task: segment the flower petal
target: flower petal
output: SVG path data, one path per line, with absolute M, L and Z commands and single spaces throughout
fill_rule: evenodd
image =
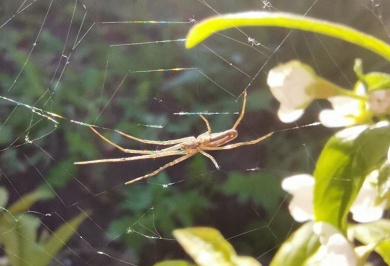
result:
M 357 265 L 357 256 L 353 249 L 352 245 L 349 242 L 336 228 L 329 224 L 324 222 L 318 222 L 313 225 L 313 232 L 320 237 L 319 238 L 321 245 L 319 249 L 315 255 L 311 258 L 307 265 L 318 265 L 329 266 L 334 265 L 353 266 Z
M 319 118 L 323 125 L 327 127 L 345 127 L 352 126 L 358 124 L 363 124 L 368 122 L 371 118 L 371 112 L 367 110 L 367 104 L 365 100 L 354 98 L 350 96 L 339 96 L 333 96 L 328 98 L 332 105 L 333 109 L 326 109 L 320 112 Z M 363 85 L 359 85 L 356 89 L 356 95 L 365 96 L 365 88 Z
M 379 172 L 378 170 L 374 170 L 366 179 L 350 210 L 353 215 L 353 219 L 358 222 L 365 223 L 375 221 L 381 219 L 383 215 L 384 210 L 386 206 L 386 201 L 382 202 L 381 204 L 377 204 L 376 201 L 379 196 L 377 186 L 376 188 L 377 179 Z
M 295 121 L 300 118 L 303 114 L 304 113 L 304 109 L 290 110 L 287 109 L 282 106 L 281 106 L 278 111 L 278 116 L 281 121 L 285 123 L 290 123 Z
M 388 161 L 390 164 L 390 146 L 388 152 L 387 158 L 388 156 Z
M 315 82 L 315 78 L 314 74 L 306 70 L 300 62 L 296 61 L 291 61 L 289 62 L 278 66 L 274 68 L 270 71 L 268 75 L 267 82 L 270 87 L 272 93 L 277 100 L 283 104 L 291 107 L 291 109 L 302 108 L 302 105 L 306 105 L 312 101 L 314 98 L 306 93 L 306 88 Z
M 313 196 L 314 178 L 310 175 L 304 174 L 286 177 L 282 182 L 282 189 L 290 193 L 293 197 L 290 202 L 289 207 L 290 213 L 294 219 L 298 222 L 303 222 L 314 219 L 313 210 Z
M 311 69 L 311 68 L 297 61 L 291 61 L 289 62 L 278 66 L 270 70 L 268 75 L 267 82 L 274 97 L 281 103 L 281 107 L 279 113 L 281 120 L 291 122 L 299 118 L 302 114 L 304 109 L 314 100 L 314 96 L 310 92 L 309 88 L 316 82 L 316 75 Z
M 339 112 L 329 109 L 325 109 L 320 112 L 319 117 L 320 120 L 322 124 L 326 127 L 331 127 L 329 128 L 338 127 L 346 127 L 354 125 L 357 122 L 351 117 L 345 116 Z

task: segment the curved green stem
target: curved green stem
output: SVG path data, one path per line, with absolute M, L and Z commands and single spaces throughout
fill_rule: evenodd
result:
M 191 48 L 207 38 L 215 32 L 224 30 L 229 28 L 245 26 L 271 26 L 303 30 L 321 34 L 337 38 L 354 44 L 369 50 L 385 58 L 390 61 L 390 46 L 386 43 L 370 35 L 366 34 L 344 25 L 323 20 L 311 18 L 303 16 L 280 12 L 261 12 L 247 12 L 232 14 L 221 15 L 209 18 L 197 24 L 189 30 L 186 40 L 186 47 Z

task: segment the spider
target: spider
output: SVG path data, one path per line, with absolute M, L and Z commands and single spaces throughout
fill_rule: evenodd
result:
M 232 149 L 242 146 L 255 144 L 271 136 L 273 132 L 267 134 L 259 138 L 254 140 L 226 145 L 238 136 L 237 127 L 243 118 L 245 111 L 247 93 L 245 89 L 243 96 L 243 101 L 241 113 L 232 128 L 222 132 L 212 133 L 210 125 L 207 119 L 203 115 L 199 115 L 205 123 L 208 131 L 202 134 L 197 137 L 191 136 L 173 140 L 161 141 L 147 140 L 138 138 L 124 133 L 118 130 L 114 131 L 125 137 L 142 143 L 154 145 L 171 146 L 166 148 L 158 150 L 136 150 L 124 148 L 116 144 L 105 137 L 94 128 L 94 126 L 89 126 L 90 129 L 102 139 L 111 145 L 123 152 L 129 154 L 139 154 L 137 156 L 109 159 L 105 159 L 74 162 L 78 165 L 115 162 L 123 162 L 147 159 L 152 159 L 170 156 L 181 156 L 162 166 L 156 170 L 150 173 L 126 182 L 125 184 L 127 185 L 155 175 L 159 173 L 165 169 L 175 165 L 193 156 L 198 153 L 200 153 L 210 159 L 217 169 L 220 169 L 219 165 L 213 157 L 205 151 L 225 150 Z

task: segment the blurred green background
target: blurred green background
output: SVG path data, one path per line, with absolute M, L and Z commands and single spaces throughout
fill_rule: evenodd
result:
M 187 51 L 182 41 L 192 24 L 213 14 L 251 10 L 287 11 L 346 24 L 387 41 L 389 37 L 390 5 L 385 1 L 354 0 L 338 1 L 273 1 L 269 2 L 256 0 L 198 1 L 194 0 L 134 1 L 33 1 L 30 5 L 21 1 L 3 0 L 0 5 L 0 98 L 0 182 L 8 191 L 11 203 L 37 188 L 46 187 L 56 193 L 52 198 L 33 205 L 30 210 L 35 212 L 42 228 L 52 230 L 82 211 L 90 211 L 90 215 L 57 258 L 62 263 L 69 261 L 75 265 L 122 265 L 119 260 L 147 266 L 164 259 L 183 258 L 183 253 L 170 234 L 174 228 L 200 225 L 211 226 L 221 231 L 240 254 L 254 256 L 265 264 L 296 225 L 288 213 L 288 197 L 280 188 L 281 179 L 292 174 L 312 172 L 318 153 L 332 131 L 320 126 L 279 132 L 260 144 L 227 151 L 212 152 L 221 167 L 218 171 L 206 157 L 198 155 L 145 181 L 126 186 L 124 182 L 150 172 L 168 162 L 169 158 L 126 163 L 74 166 L 75 161 L 126 156 L 100 139 L 85 126 L 74 121 L 97 125 L 111 130 L 99 130 L 117 144 L 135 149 L 146 149 L 150 147 L 122 138 L 111 129 L 117 129 L 140 138 L 166 140 L 198 135 L 206 131 L 205 123 L 197 115 L 179 116 L 178 112 L 206 112 L 222 114 L 207 116 L 214 132 L 224 131 L 232 126 L 241 107 L 243 90 L 248 87 L 248 102 L 244 119 L 238 128 L 240 141 L 255 139 L 267 133 L 296 126 L 282 124 L 276 117 L 277 104 L 268 91 L 265 81 L 269 68 L 292 59 L 298 59 L 314 67 L 320 75 L 349 89 L 355 80 L 352 68 L 355 58 L 362 58 L 366 72 L 390 70 L 384 60 L 355 46 L 314 34 L 273 28 L 256 28 L 234 29 L 212 37 L 202 45 Z M 312 105 L 296 125 L 303 125 L 317 121 L 318 111 L 328 104 L 320 102 Z M 49 114 L 33 112 L 33 107 L 65 117 L 56 119 L 58 124 L 47 118 Z M 191 68 L 184 71 L 153 71 L 174 68 Z M 160 23 L 129 23 L 125 21 L 160 21 Z M 262 45 L 248 41 L 249 36 Z M 110 256 L 97 255 L 98 251 L 104 252 Z M 162 125 L 156 129 L 149 125 Z

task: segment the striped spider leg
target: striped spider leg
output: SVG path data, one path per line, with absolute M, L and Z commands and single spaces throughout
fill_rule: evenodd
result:
M 170 156 L 181 156 L 162 166 L 156 170 L 148 174 L 126 182 L 125 185 L 130 184 L 155 175 L 167 168 L 175 165 L 193 156 L 199 152 L 211 160 L 218 170 L 219 166 L 215 159 L 208 153 L 205 151 L 225 150 L 232 149 L 243 146 L 255 144 L 271 136 L 273 132 L 254 140 L 225 145 L 235 139 L 238 135 L 236 128 L 244 117 L 247 93 L 245 89 L 243 97 L 243 101 L 241 113 L 232 128 L 222 132 L 212 133 L 210 125 L 207 119 L 203 115 L 199 115 L 205 123 L 208 131 L 202 134 L 197 137 L 191 136 L 173 140 L 159 141 L 142 139 L 129 135 L 118 130 L 114 131 L 125 137 L 145 144 L 164 146 L 171 146 L 169 147 L 157 150 L 136 150 L 123 148 L 122 146 L 116 144 L 99 133 L 94 127 L 90 126 L 91 130 L 102 139 L 111 145 L 123 152 L 129 154 L 138 154 L 137 156 L 125 157 L 121 158 L 105 159 L 85 161 L 76 162 L 74 163 L 79 165 L 88 164 L 104 163 L 117 162 L 123 162 L 148 159 L 152 159 Z

